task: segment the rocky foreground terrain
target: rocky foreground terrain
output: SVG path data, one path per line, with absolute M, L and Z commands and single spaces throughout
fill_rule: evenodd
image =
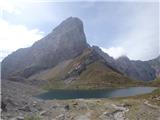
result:
M 126 98 L 110 99 L 84 99 L 64 100 L 41 100 L 35 97 L 34 96 L 41 93 L 45 91 L 35 87 L 36 86 L 31 86 L 26 84 L 15 82 L 7 80 L 2 80 L 2 120 L 160 120 L 160 94 L 153 94 L 153 93 L 148 95 L 135 97 Z

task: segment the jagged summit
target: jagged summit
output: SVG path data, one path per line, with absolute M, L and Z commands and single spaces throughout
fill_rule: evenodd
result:
M 53 33 L 62 32 L 65 30 L 69 30 L 67 31 L 72 30 L 78 28 L 82 33 L 83 27 L 83 23 L 79 18 L 75 17 L 70 17 L 65 20 L 61 22 L 61 24 L 56 27 L 53 31 Z

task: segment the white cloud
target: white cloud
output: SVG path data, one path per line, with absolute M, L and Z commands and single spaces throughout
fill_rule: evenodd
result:
M 159 10 L 160 4 L 157 3 L 153 1 L 149 2 L 128 2 L 111 4 L 108 8 L 108 10 L 105 4 L 100 7 L 97 4 L 97 13 L 93 20 L 89 23 L 93 23 L 90 26 L 94 28 L 95 33 L 89 33 L 91 38 L 91 40 L 95 40 L 93 44 L 99 45 L 104 48 L 107 48 L 107 52 L 112 53 L 116 53 L 112 51 L 114 51 L 116 46 L 123 48 L 125 51 L 125 55 L 127 55 L 130 59 L 135 60 L 147 60 L 152 59 L 160 55 L 160 40 L 159 36 L 160 32 L 159 30 L 160 26 L 159 21 L 160 14 Z M 98 24 L 100 27 L 96 28 Z M 98 32 L 96 31 L 98 28 Z
M 24 0 L 23 1 L 15 0 L 14 1 L 8 0 L 0 0 L 0 61 L 9 54 L 14 51 L 20 48 L 22 48 L 27 47 L 31 45 L 36 41 L 43 37 L 43 32 L 37 29 L 30 29 L 24 25 L 16 25 L 12 24 L 4 19 L 3 18 L 4 14 L 7 14 L 5 13 L 20 15 L 22 11 L 18 5 L 22 2 L 24 2 Z
M 133 14 L 132 12 L 132 16 L 128 16 L 128 20 L 124 22 L 126 23 L 125 24 L 129 26 L 127 30 L 121 32 L 116 38 L 113 43 L 114 46 L 112 47 L 112 46 L 106 49 L 103 48 L 103 50 L 109 54 L 109 55 L 114 57 L 115 58 L 116 58 L 123 54 L 129 57 L 130 59 L 135 60 L 149 60 L 154 58 L 160 55 L 160 51 L 159 26 L 158 20 L 159 14 L 156 12 L 158 12 L 157 7 L 154 3 L 153 5 L 150 9 L 150 7 L 140 7 L 135 8 Z M 115 46 L 120 46 L 118 47 L 114 47 Z
M 116 45 L 120 46 L 126 50 L 126 54 L 130 59 L 137 60 L 147 60 L 152 59 L 156 57 L 160 54 L 159 47 L 159 26 L 159 21 L 158 4 L 146 4 L 146 6 L 144 7 L 138 7 L 134 9 L 134 11 L 131 16 L 128 17 L 128 21 L 125 23 L 129 25 L 129 29 L 120 35 L 119 35 L 115 41 L 115 45 Z
M 27 47 L 31 45 L 36 41 L 42 38 L 43 36 L 43 32 L 37 29 L 28 29 L 26 26 L 22 25 L 15 25 L 11 24 L 4 20 L 0 18 L 0 34 L 1 32 L 0 37 L 0 49 L 4 51 L 7 51 L 5 50 L 12 52 L 10 51 L 14 51 L 19 48 Z M 6 52 L 5 55 L 7 55 Z M 1 54 L 2 56 L 2 53 Z
M 103 51 L 111 56 L 116 59 L 121 56 L 126 55 L 126 53 L 124 49 L 125 48 L 119 47 L 115 47 L 107 48 L 109 49 L 103 48 L 101 46 L 102 51 Z
M 8 13 L 21 14 L 21 11 L 18 9 L 17 8 L 13 3 L 13 0 L 12 2 L 8 0 L 0 0 L 0 9 L 3 14 L 4 11 Z
M 5 49 L 0 49 L 0 61 L 2 61 L 6 56 L 12 52 L 12 51 Z

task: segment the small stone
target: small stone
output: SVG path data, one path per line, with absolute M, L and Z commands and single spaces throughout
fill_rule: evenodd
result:
M 53 108 L 54 109 L 55 109 L 59 106 L 55 105 L 51 107 Z
M 123 107 L 131 107 L 131 105 L 129 104 L 124 104 Z
M 72 104 L 75 106 L 78 105 L 77 101 L 76 103 Z
M 60 115 L 56 117 L 56 119 L 61 120 L 65 120 L 65 115 L 64 114 L 60 114 Z
M 29 106 L 23 106 L 25 107 L 18 109 L 20 110 L 28 112 L 31 112 L 31 110 Z
M 65 108 L 67 110 L 71 109 L 70 108 L 69 105 L 65 105 L 64 109 Z
M 24 117 L 23 116 L 19 116 L 18 115 L 17 120 L 24 120 Z
M 43 110 L 45 111 L 41 111 L 40 114 L 42 116 L 46 115 L 47 111 Z
M 10 120 L 17 120 L 17 118 L 10 118 Z
M 40 107 L 37 107 L 38 112 L 39 111 L 40 111 L 44 110 Z
M 31 105 L 34 107 L 36 107 L 36 104 Z
M 34 101 L 33 104 L 37 104 L 37 101 Z
M 7 111 L 6 106 L 6 105 L 2 100 L 1 107 L 2 111 L 6 111 L 5 112 Z

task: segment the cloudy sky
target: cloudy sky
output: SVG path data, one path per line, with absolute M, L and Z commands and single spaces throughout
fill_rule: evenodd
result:
M 134 60 L 147 60 L 152 59 L 156 57 L 160 54 L 159 29 L 159 15 L 160 17 L 159 9 L 159 5 L 158 0 L 147 0 L 147 2 L 142 0 L 112 0 L 112 2 L 107 0 L 99 2 L 90 0 L 86 2 L 82 1 L 80 2 L 76 2 L 68 0 L 58 2 L 51 0 L 0 0 L 0 59 L 19 48 L 27 47 L 31 45 L 36 41 L 48 34 L 55 27 L 62 21 L 71 16 L 75 17 L 79 17 L 84 23 L 84 27 L 88 43 L 92 45 L 96 45 L 102 48 L 106 52 L 110 55 L 116 58 L 122 55 L 125 55 Z

